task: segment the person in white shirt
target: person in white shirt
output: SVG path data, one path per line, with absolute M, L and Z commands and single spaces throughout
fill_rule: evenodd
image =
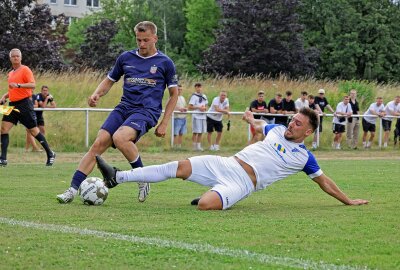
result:
M 206 133 L 206 114 L 199 113 L 197 114 L 192 114 L 192 136 L 193 150 L 198 151 L 204 151 L 201 145 L 202 135 L 204 133 Z M 195 83 L 195 91 L 190 98 L 189 103 L 188 109 L 197 112 L 207 112 L 208 100 L 205 94 L 202 93 L 202 83 Z
M 174 147 L 179 148 L 181 148 L 182 143 L 183 135 L 187 133 L 187 124 L 186 117 L 187 115 L 183 113 L 174 113 Z M 185 99 L 182 95 L 183 89 L 182 85 L 178 85 L 178 99 L 174 111 L 187 112 L 187 104 Z
M 390 117 L 386 117 L 389 116 L 400 116 L 400 96 L 396 96 L 394 100 L 387 103 L 384 109 L 385 115 L 382 119 L 382 125 L 384 132 L 384 143 L 383 147 L 386 148 L 388 145 L 389 135 L 391 128 L 392 121 L 396 118 Z
M 381 97 L 376 97 L 376 102 L 371 104 L 368 110 L 364 113 L 365 117 L 364 115 L 362 122 L 363 132 L 363 147 L 366 148 L 370 148 L 372 144 L 375 135 L 376 125 L 375 125 L 377 117 L 382 118 L 385 114 L 384 109 L 383 98 Z M 370 132 L 370 136 L 369 140 L 367 140 L 368 132 Z M 368 115 L 373 115 L 373 117 L 372 117 Z
M 223 114 L 227 114 L 229 118 L 229 100 L 227 97 L 227 91 L 221 91 L 218 97 L 214 98 L 208 112 L 206 122 L 207 120 L 207 138 L 210 148 L 210 150 L 215 151 L 220 151 L 220 143 L 222 135 L 223 127 L 222 118 L 223 120 Z M 214 145 L 212 143 L 212 134 L 214 130 L 218 133 L 217 134 Z M 222 114 L 214 114 L 211 112 L 218 112 Z
M 110 188 L 125 182 L 140 182 L 144 181 L 159 182 L 172 178 L 179 178 L 207 186 L 212 188 L 203 194 L 198 202 L 198 210 L 222 210 L 227 209 L 256 191 L 264 189 L 275 182 L 301 171 L 305 172 L 326 193 L 347 205 L 358 205 L 367 204 L 368 200 L 360 199 L 351 199 L 340 190 L 333 180 L 324 174 L 311 152 L 307 150 L 304 144 L 304 139 L 313 134 L 318 125 L 318 116 L 312 109 L 304 108 L 291 119 L 287 129 L 284 125 L 267 124 L 263 121 L 254 119 L 252 112 L 246 111 L 243 119 L 254 127 L 256 131 L 265 134 L 265 139 L 246 147 L 241 151 L 230 157 L 224 157 L 213 155 L 198 156 L 179 161 L 175 161 L 160 165 L 156 165 L 124 171 L 119 170 L 108 165 L 99 155 L 96 159 L 98 167 L 104 179 L 105 184 Z
M 303 91 L 302 90 L 301 95 L 295 102 L 296 112 L 299 112 L 300 109 L 306 107 L 308 108 L 309 107 L 308 94 L 306 91 Z
M 343 101 L 338 104 L 334 113 L 333 124 L 333 133 L 335 134 L 333 143 L 332 147 L 335 149 L 341 149 L 341 145 L 342 135 L 345 131 L 346 122 L 348 117 L 352 115 L 352 109 L 350 104 L 349 103 L 349 96 L 344 96 Z

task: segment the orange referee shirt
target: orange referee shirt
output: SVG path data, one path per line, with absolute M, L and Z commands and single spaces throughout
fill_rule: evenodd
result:
M 35 83 L 34 77 L 32 72 L 29 67 L 25 66 L 26 65 L 21 65 L 20 67 L 15 70 L 10 71 L 8 74 L 8 82 L 9 84 L 13 82 L 16 83 L 22 84 L 27 83 Z M 8 92 L 9 94 L 9 99 L 11 102 L 15 102 L 32 96 L 32 89 L 30 88 L 9 88 Z

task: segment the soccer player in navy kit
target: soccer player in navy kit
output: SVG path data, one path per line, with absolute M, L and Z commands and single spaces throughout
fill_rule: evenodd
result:
M 287 129 L 284 125 L 267 124 L 263 121 L 255 119 L 250 111 L 246 112 L 243 119 L 253 126 L 257 132 L 262 132 L 265 136 L 264 140 L 248 146 L 241 151 L 230 157 L 210 156 L 198 156 L 184 160 L 171 162 L 161 165 L 157 165 L 134 169 L 129 171 L 121 171 L 108 165 L 100 156 L 96 157 L 98 167 L 102 173 L 106 185 L 111 188 L 123 182 L 141 182 L 145 180 L 152 182 L 158 182 L 173 178 L 182 178 L 206 186 L 211 186 L 210 190 L 203 194 L 198 203 L 198 210 L 222 210 L 227 209 L 256 191 L 264 189 L 273 183 L 301 171 L 305 173 L 328 194 L 347 205 L 356 205 L 367 204 L 368 200 L 358 199 L 351 199 L 346 196 L 329 177 L 323 173 L 311 152 L 307 150 L 304 144 L 304 139 L 312 134 L 318 126 L 318 116 L 311 108 L 302 108 L 291 120 Z
M 178 94 L 178 83 L 174 64 L 171 59 L 156 49 L 157 35 L 157 26 L 153 23 L 146 20 L 137 24 L 134 28 L 138 49 L 122 53 L 118 58 L 113 68 L 89 98 L 88 105 L 95 108 L 101 97 L 108 93 L 114 83 L 124 75 L 123 94 L 120 102 L 109 115 L 99 131 L 96 140 L 81 161 L 72 178 L 71 185 L 63 194 L 56 195 L 59 203 L 68 203 L 73 200 L 81 183 L 92 171 L 96 163 L 95 156 L 103 154 L 108 147 L 115 146 L 126 157 L 132 168 L 143 167 L 136 143 L 148 130 L 155 126 L 162 112 L 162 101 L 165 89 L 168 87 L 170 97 L 166 105 L 164 116 L 155 131 L 156 136 L 164 138 L 167 126 L 177 102 Z M 149 191 L 149 185 L 143 181 L 139 186 L 139 194 L 138 198 L 140 202 L 144 201 Z

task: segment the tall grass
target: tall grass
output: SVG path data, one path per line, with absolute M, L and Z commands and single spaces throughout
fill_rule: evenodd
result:
M 287 90 L 291 90 L 294 94 L 294 98 L 300 97 L 300 92 L 305 90 L 315 95 L 320 88 L 326 89 L 326 96 L 334 108 L 341 97 L 339 89 L 341 81 L 327 80 L 318 80 L 311 78 L 290 79 L 283 75 L 277 78 L 271 78 L 259 75 L 249 77 L 239 76 L 231 78 L 219 76 L 202 79 L 204 93 L 208 96 L 210 102 L 222 89 L 227 91 L 232 111 L 243 112 L 256 97 L 256 92 L 263 89 L 266 93 L 266 100 L 272 99 L 277 91 L 283 94 Z M 59 108 L 65 108 L 88 107 L 87 99 L 93 92 L 106 75 L 106 73 L 94 72 L 90 70 L 84 70 L 80 72 L 66 72 L 61 74 L 52 72 L 35 73 L 37 89 L 36 94 L 42 85 L 47 85 Z M 75 151 L 84 150 L 85 112 L 44 112 L 48 141 L 57 149 L 63 151 Z M 242 147 L 247 138 L 247 125 L 242 121 L 240 116 L 233 115 L 231 119 L 232 126 L 231 131 L 223 133 L 223 147 L 235 149 Z M 169 134 L 164 140 L 153 135 L 154 128 L 140 142 L 142 149 L 147 149 L 151 151 L 162 151 L 169 148 L 170 140 Z M 380 84 L 371 82 L 367 84 L 372 89 L 374 95 L 384 96 L 385 103 L 400 93 L 400 87 L 398 83 Z M 115 84 L 108 94 L 100 100 L 99 108 L 113 108 L 120 100 L 122 92 L 122 80 Z M 99 128 L 105 119 L 108 113 L 90 113 L 90 142 L 93 142 Z M 24 147 L 25 141 L 25 129 L 20 125 L 11 131 L 12 136 L 10 141 L 12 147 Z M 324 132 L 321 138 L 322 148 L 329 148 L 332 139 L 331 128 L 331 119 L 326 119 L 324 123 Z M 184 95 L 187 101 L 194 90 L 194 84 L 198 79 L 183 76 L 180 81 L 184 88 Z M 191 149 L 190 116 L 188 116 L 188 133 L 185 137 L 184 144 L 185 148 Z M 3 95 L 7 90 L 7 80 L 0 80 L 0 88 Z M 168 98 L 168 91 L 165 91 L 164 105 Z M 7 78 L 6 73 L 2 72 L 0 77 Z M 206 147 L 206 135 L 203 140 Z M 226 125 L 226 116 L 223 121 Z

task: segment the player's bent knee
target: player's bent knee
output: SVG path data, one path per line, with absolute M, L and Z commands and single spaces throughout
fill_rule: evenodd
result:
M 198 210 L 222 210 L 223 208 L 223 206 L 219 195 L 214 191 L 208 191 L 202 196 L 198 203 Z

